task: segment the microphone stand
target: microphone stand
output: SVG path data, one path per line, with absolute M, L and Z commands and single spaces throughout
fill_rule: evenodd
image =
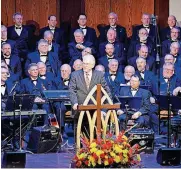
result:
M 156 47 L 156 71 L 157 69 L 156 73 L 158 77 L 158 95 L 160 95 L 160 55 L 161 51 L 160 53 L 161 48 L 161 44 L 158 30 L 157 21 L 157 17 L 153 15 L 152 16 L 152 23 L 155 27 L 155 31 L 156 35 L 155 37 Z M 160 134 L 160 103 L 158 106 L 159 123 L 158 133 Z

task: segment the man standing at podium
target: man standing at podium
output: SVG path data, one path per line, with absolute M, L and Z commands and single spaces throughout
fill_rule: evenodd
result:
M 108 87 L 104 77 L 104 75 L 102 72 L 94 70 L 93 69 L 95 65 L 95 59 L 93 55 L 86 55 L 86 57 L 83 57 L 83 70 L 72 72 L 71 78 L 69 83 L 70 99 L 73 110 L 76 111 L 79 105 L 83 104 L 87 96 L 94 86 L 98 84 L 101 84 L 102 86 L 107 92 L 110 98 L 111 98 L 111 95 L 109 87 Z M 74 119 L 75 117 L 75 126 L 74 130 L 76 131 L 76 126 L 79 115 L 80 114 L 76 113 Z M 88 126 L 85 121 L 86 120 L 83 120 L 86 127 Z

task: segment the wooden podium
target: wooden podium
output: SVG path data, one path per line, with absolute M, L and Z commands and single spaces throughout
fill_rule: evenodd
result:
M 94 86 L 88 95 L 83 104 L 78 106 L 78 111 L 80 111 L 80 113 L 77 126 L 76 137 L 76 148 L 78 149 L 80 148 L 81 128 L 84 115 L 87 115 L 89 125 L 90 143 L 94 138 L 94 129 L 96 125 L 96 118 L 97 120 L 97 138 L 99 139 L 101 136 L 101 130 L 102 132 L 102 137 L 105 137 L 106 133 L 107 125 L 108 125 L 108 121 L 111 117 L 115 125 L 115 135 L 117 136 L 119 133 L 119 128 L 117 116 L 115 109 L 119 109 L 120 108 L 120 104 L 117 104 L 113 105 L 113 103 L 107 93 L 100 84 L 96 84 L 98 85 Z M 105 118 L 103 116 L 101 113 L 101 109 L 106 109 L 107 111 Z M 89 110 L 95 110 L 94 115 L 93 113 L 92 119 Z M 88 105 L 88 104 L 90 100 L 95 104 Z M 94 97 L 93 98 L 94 93 L 98 93 L 96 95 L 96 101 Z M 106 100 L 108 104 L 104 104 L 104 103 Z M 101 127 L 101 122 L 102 124 L 102 130 Z

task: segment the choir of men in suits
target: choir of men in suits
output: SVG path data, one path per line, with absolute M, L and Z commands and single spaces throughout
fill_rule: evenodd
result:
M 92 49 L 92 53 L 95 54 L 95 52 L 94 48 L 93 43 L 85 40 L 84 37 L 83 31 L 81 29 L 77 29 L 76 31 L 75 29 L 74 35 L 75 41 L 72 42 L 68 44 L 69 51 L 70 61 L 70 65 L 72 66 L 74 61 L 77 59 L 82 59 L 82 52 L 86 47 L 90 47 Z
M 173 27 L 170 34 L 170 38 L 169 39 L 162 42 L 162 56 L 163 58 L 166 54 L 170 52 L 170 47 L 173 42 L 176 42 L 181 43 L 181 41 L 179 39 L 180 33 L 180 29 L 177 27 Z M 181 48 L 179 51 L 179 54 L 181 54 Z
M 129 120 L 131 119 L 136 121 L 134 122 L 139 124 L 138 125 L 137 127 L 149 127 L 149 116 L 148 114 L 150 110 L 150 99 L 151 93 L 147 90 L 143 89 L 139 87 L 140 85 L 140 81 L 138 76 L 134 75 L 131 78 L 130 83 L 130 87 L 128 88 L 122 88 L 120 91 L 120 96 L 140 97 L 142 98 L 141 106 L 139 110 L 135 112 L 133 110 L 133 114 L 128 114 L 128 118 Z M 126 115 L 124 111 L 122 110 L 118 110 L 119 119 L 120 123 L 120 130 L 125 130 L 126 128 Z
M 153 42 L 148 36 L 148 31 L 144 28 L 140 28 L 142 29 L 139 29 L 138 35 L 138 39 L 131 41 L 131 42 L 129 46 L 127 57 L 128 59 L 130 58 L 138 55 L 138 50 L 139 50 L 141 45 L 146 45 L 148 48 L 148 54 L 154 56 L 155 56 L 155 46 Z
M 93 43 L 93 44 L 97 49 L 98 43 L 95 29 L 87 26 L 86 23 L 87 25 L 87 16 L 84 14 L 80 14 L 78 17 L 77 21 L 79 26 L 73 29 L 71 33 L 71 41 L 75 41 L 74 35 L 74 31 L 77 29 L 81 29 L 83 32 L 84 36 L 84 40 Z
M 2 54 L 1 59 L 4 60 L 4 61 L 8 67 L 10 75 L 9 79 L 11 79 L 11 81 L 16 82 L 14 81 L 19 81 L 22 77 L 22 69 L 20 59 L 17 55 L 14 54 L 13 56 L 11 49 L 11 45 L 7 43 L 3 43 L 2 46 Z
M 133 66 L 136 70 L 137 68 L 136 63 L 136 59 L 139 57 L 143 57 L 146 61 L 146 70 L 149 70 L 156 73 L 155 58 L 152 56 L 148 55 L 148 47 L 145 45 L 141 45 L 139 50 L 138 51 L 138 56 L 131 57 L 128 61 L 128 64 Z
M 149 14 L 144 13 L 142 16 L 141 20 L 142 24 L 137 26 L 133 27 L 132 34 L 132 40 L 134 41 L 138 39 L 139 37 L 138 38 L 138 33 L 141 28 L 145 28 L 146 29 L 148 33 L 148 37 L 153 41 L 155 41 L 156 34 L 155 30 L 155 26 L 151 24 L 151 19 Z
M 110 28 L 114 29 L 116 32 L 116 41 L 118 41 L 122 43 L 126 46 L 127 44 L 127 36 L 126 29 L 123 27 L 117 24 L 118 18 L 117 14 L 113 12 L 111 12 L 110 14 L 109 12 L 108 19 L 109 25 L 106 26 L 100 30 L 100 34 L 99 41 L 101 42 L 105 42 L 107 39 L 107 33 Z
M 170 37 L 170 35 L 172 28 L 176 26 L 176 21 L 177 23 L 176 17 L 174 15 L 170 15 L 168 18 L 167 22 L 168 24 L 168 26 L 164 28 L 160 31 L 160 38 L 162 42 L 169 39 Z
M 48 26 L 44 27 L 45 28 L 40 29 L 40 39 L 43 39 L 44 37 L 44 32 L 47 31 L 47 30 L 52 32 L 53 34 L 53 41 L 58 44 L 60 45 L 60 52 L 63 53 L 65 49 L 65 43 L 64 30 L 60 29 L 61 28 L 56 27 L 57 23 L 56 16 L 54 15 L 50 15 L 48 18 Z

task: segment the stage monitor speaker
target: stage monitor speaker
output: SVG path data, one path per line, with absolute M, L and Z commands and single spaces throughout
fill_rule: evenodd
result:
M 179 148 L 161 148 L 158 150 L 157 157 L 157 163 L 161 164 L 162 165 L 180 165 L 181 159 L 181 149 Z
M 34 127 L 30 135 L 30 138 L 27 146 L 27 150 L 28 150 L 35 153 L 43 153 L 56 152 L 59 148 L 61 140 L 60 137 L 60 129 L 57 128 L 53 126 L 43 126 L 39 127 Z
M 2 168 L 25 168 L 26 162 L 26 153 L 24 152 L 4 152 L 4 154 L 2 162 Z

